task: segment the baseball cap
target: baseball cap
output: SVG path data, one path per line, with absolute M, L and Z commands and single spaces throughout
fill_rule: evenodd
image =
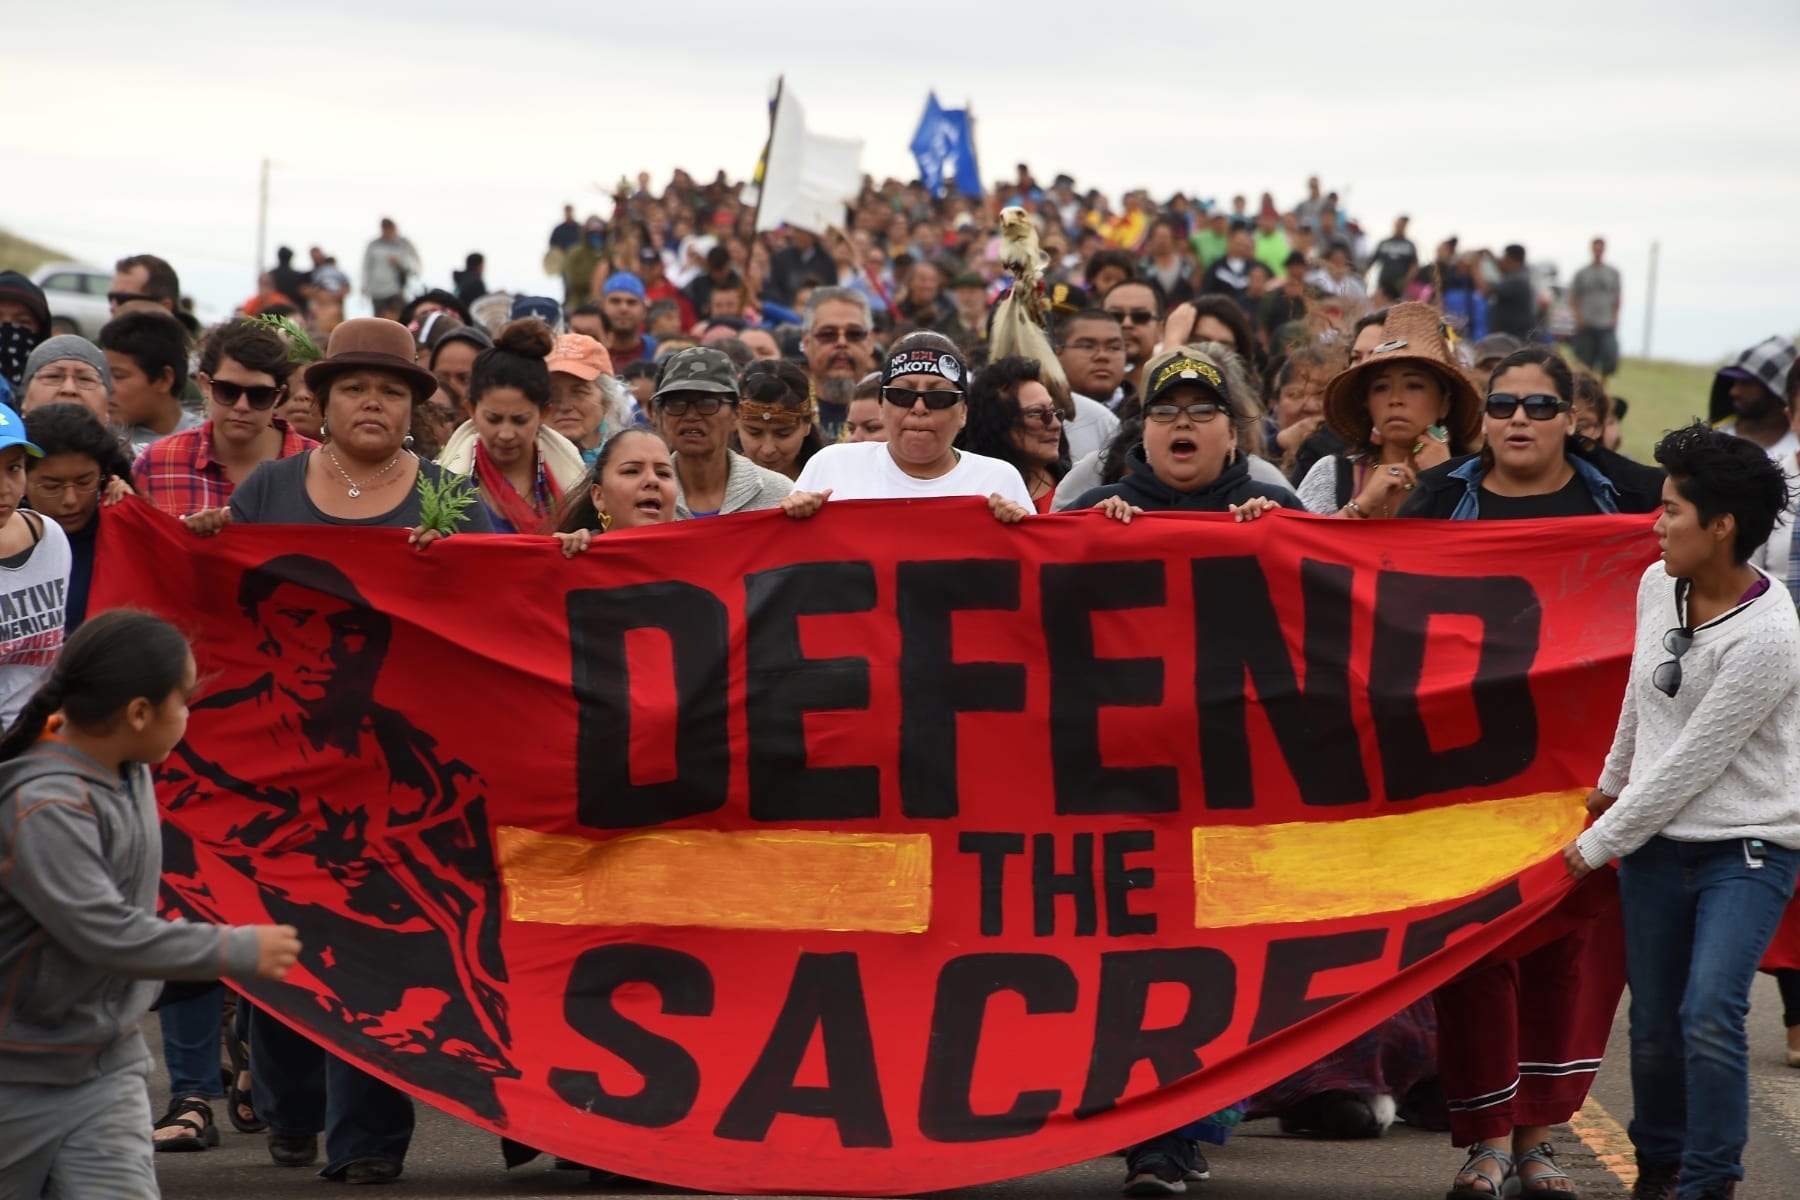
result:
M 590 381 L 604 374 L 613 374 L 613 366 L 607 349 L 592 337 L 580 334 L 565 334 L 558 336 L 546 361 L 547 369 L 553 373 L 559 372 Z
M 555 331 L 564 328 L 562 306 L 552 298 L 536 296 L 519 296 L 514 299 L 511 306 L 510 319 L 535 318 L 542 320 Z
M 701 346 L 684 349 L 671 356 L 663 363 L 661 379 L 652 396 L 653 402 L 673 393 L 692 391 L 726 394 L 735 397 L 740 393 L 737 371 L 731 360 L 724 352 L 712 347 Z
M 629 272 L 619 272 L 609 276 L 602 288 L 602 297 L 622 291 L 630 293 L 640 300 L 646 300 L 646 290 L 641 280 L 636 274 Z
M 640 246 L 638 253 L 638 261 L 648 264 L 660 262 L 661 256 L 655 248 L 647 244 Z
M 1210 356 L 1192 351 L 1183 350 L 1161 363 L 1152 362 L 1150 366 L 1149 383 L 1144 402 L 1145 406 L 1158 403 L 1169 393 L 1181 386 L 1198 386 L 1212 393 L 1229 408 L 1230 396 L 1221 368 Z
M 22 447 L 29 456 L 39 458 L 44 457 L 43 451 L 27 439 L 22 419 L 5 406 L 0 404 L 0 451 L 17 446 Z
M 1473 363 L 1477 364 L 1492 359 L 1504 358 L 1523 348 L 1523 343 L 1515 336 L 1504 333 L 1495 333 L 1479 339 L 1472 348 Z

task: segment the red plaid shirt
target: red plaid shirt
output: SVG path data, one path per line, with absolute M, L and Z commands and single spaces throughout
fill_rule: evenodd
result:
M 227 506 L 234 487 L 223 464 L 212 456 L 212 423 L 210 419 L 201 426 L 165 437 L 144 448 L 133 466 L 133 482 L 136 490 L 158 508 L 180 518 L 206 509 Z M 277 458 L 286 458 L 316 447 L 319 443 L 298 433 L 278 418 L 272 425 L 281 432 L 282 440 Z

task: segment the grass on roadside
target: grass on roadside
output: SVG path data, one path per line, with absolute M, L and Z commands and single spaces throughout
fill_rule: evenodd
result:
M 18 236 L 0 227 L 0 270 L 14 270 L 29 275 L 45 263 L 70 261 L 70 256 L 62 252 Z
M 1717 367 L 1669 361 L 1628 358 L 1621 360 L 1619 372 L 1607 382 L 1609 393 L 1626 398 L 1630 407 L 1623 425 L 1623 451 L 1640 462 L 1651 462 L 1654 446 L 1664 432 L 1705 416 L 1711 384 Z

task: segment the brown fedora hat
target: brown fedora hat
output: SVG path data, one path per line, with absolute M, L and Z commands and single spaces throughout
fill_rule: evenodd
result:
M 1324 406 L 1326 421 L 1332 430 L 1355 447 L 1368 446 L 1373 424 L 1366 403 L 1370 378 L 1377 369 L 1400 361 L 1429 369 L 1441 379 L 1451 407 L 1444 423 L 1450 433 L 1453 451 L 1467 451 L 1480 436 L 1484 398 L 1456 361 L 1451 348 L 1451 336 L 1440 311 L 1424 303 L 1406 302 L 1391 306 L 1383 324 L 1383 339 L 1364 361 L 1337 374 L 1327 386 Z
M 404 326 L 391 320 L 371 317 L 351 319 L 337 326 L 331 333 L 325 358 L 309 365 L 305 372 L 306 386 L 318 397 L 323 410 L 332 380 L 346 372 L 359 369 L 384 371 L 404 378 L 412 390 L 415 404 L 428 399 L 439 387 L 435 377 L 415 362 L 416 346 L 412 333 Z

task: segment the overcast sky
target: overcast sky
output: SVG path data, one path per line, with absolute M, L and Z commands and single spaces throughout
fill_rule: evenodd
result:
M 984 177 L 995 178 L 1025 160 L 1045 179 L 1062 170 L 1113 195 L 1132 186 L 1218 197 L 1271 190 L 1286 208 L 1316 171 L 1378 238 L 1405 211 L 1423 254 L 1450 232 L 1475 246 L 1518 241 L 1571 274 L 1601 232 L 1625 278 L 1624 350 L 1642 350 L 1650 242 L 1661 239 L 1653 348 L 1658 356 L 1710 361 L 1776 332 L 1800 332 L 1800 5 L 1791 0 L 1638 3 L 1288 3 L 991 4 L 918 0 L 883 6 L 805 1 L 782 5 L 440 0 L 414 6 L 328 0 L 284 5 L 100 0 L 72 5 L 6 4 L 0 25 L 0 151 L 6 178 L 0 225 L 98 264 L 139 250 L 164 254 L 202 302 L 223 312 L 254 291 L 258 160 L 273 159 L 268 246 L 325 244 L 354 275 L 380 215 L 393 215 L 424 256 L 428 281 L 444 283 L 470 249 L 486 253 L 491 287 L 552 292 L 538 264 L 562 203 L 610 213 L 598 189 L 640 169 L 748 176 L 764 139 L 770 81 L 783 72 L 818 132 L 865 137 L 864 167 L 879 176 L 916 174 L 907 146 L 929 87 L 948 105 L 973 102 Z

